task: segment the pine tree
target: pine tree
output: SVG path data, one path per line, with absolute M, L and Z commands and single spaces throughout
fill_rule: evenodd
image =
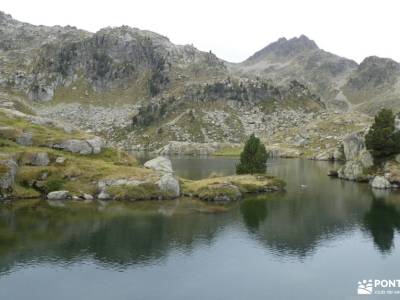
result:
M 371 127 L 365 138 L 366 144 L 367 149 L 371 151 L 372 155 L 375 159 L 384 158 L 400 152 L 400 132 L 395 132 L 395 117 L 391 109 L 382 109 L 375 117 L 374 123 Z
M 236 174 L 254 174 L 256 173 L 263 174 L 266 172 L 266 162 L 268 158 L 268 155 L 265 149 L 265 146 L 261 143 L 260 139 L 256 137 L 252 134 L 246 143 L 244 148 L 240 156 L 240 163 L 236 167 Z

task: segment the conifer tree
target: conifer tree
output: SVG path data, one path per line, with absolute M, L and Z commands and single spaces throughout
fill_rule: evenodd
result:
M 243 150 L 240 156 L 240 163 L 236 167 L 236 174 L 254 174 L 256 173 L 263 174 L 266 172 L 266 162 L 268 158 L 268 155 L 263 144 L 258 137 L 255 137 L 253 133 L 247 141 Z
M 383 109 L 376 114 L 374 122 L 366 136 L 365 139 L 367 149 L 371 151 L 373 157 L 376 159 L 387 157 L 400 152 L 400 132 L 395 132 L 395 117 L 391 109 Z

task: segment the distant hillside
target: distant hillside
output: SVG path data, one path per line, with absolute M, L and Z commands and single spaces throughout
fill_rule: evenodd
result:
M 377 110 L 383 106 L 400 110 L 400 92 L 398 88 L 399 74 L 399 64 L 391 59 L 368 57 L 359 65 L 354 61 L 334 55 L 319 48 L 315 42 L 303 35 L 289 40 L 282 38 L 257 52 L 242 63 L 230 65 L 232 72 L 245 76 L 259 76 L 279 82 L 286 82 L 295 79 L 311 88 L 315 93 L 319 94 L 328 107 L 359 110 L 373 114 Z

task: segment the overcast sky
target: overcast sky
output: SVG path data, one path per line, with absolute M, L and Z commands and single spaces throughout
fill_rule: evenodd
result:
M 172 42 L 179 44 L 191 44 L 204 51 L 212 50 L 220 58 L 234 62 L 242 61 L 258 50 L 281 37 L 289 38 L 303 34 L 314 40 L 322 49 L 361 62 L 366 56 L 375 55 L 392 58 L 400 62 L 400 42 L 399 38 L 400 20 L 400 0 L 277 0 L 273 1 L 265 0 L 201 0 L 197 1 L 187 0 L 98 0 L 94 1 L 80 0 L 57 1 L 53 0 L 1 0 L 0 9 L 19 20 L 38 25 L 71 25 L 94 32 L 103 27 L 126 25 L 151 30 L 169 37 Z

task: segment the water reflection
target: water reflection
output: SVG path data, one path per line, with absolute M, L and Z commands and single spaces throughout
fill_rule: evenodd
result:
M 266 218 L 268 213 L 267 206 L 267 201 L 268 201 L 267 197 L 250 197 L 241 203 L 240 208 L 241 213 L 243 217 L 244 222 L 248 229 L 253 233 L 257 231 L 260 225 Z
M 62 265 L 91 260 L 105 268 L 123 270 L 134 266 L 161 265 L 169 255 L 177 253 L 191 255 L 199 249 L 214 247 L 218 243 L 224 243 L 228 231 L 249 239 L 241 246 L 246 247 L 254 241 L 264 250 L 264 255 L 284 257 L 300 261 L 312 257 L 321 247 L 334 240 L 339 241 L 361 229 L 371 236 L 380 253 L 389 254 L 394 250 L 395 231 L 400 229 L 399 193 L 380 194 L 372 193 L 368 185 L 345 182 L 327 177 L 326 173 L 332 166 L 326 163 L 297 160 L 271 161 L 268 172 L 286 179 L 288 185 L 286 192 L 250 197 L 239 203 L 225 207 L 225 213 L 202 213 L 206 209 L 215 206 L 197 202 L 176 201 L 126 204 L 114 203 L 104 206 L 91 205 L 81 206 L 52 207 L 45 202 L 32 202 L 0 207 L 0 272 L 6 272 L 28 264 L 48 263 Z M 186 168 L 193 164 L 189 159 L 181 164 Z M 208 167 L 216 166 L 213 160 Z M 230 248 L 229 243 L 220 247 Z
M 377 191 L 381 194 L 374 193 L 370 209 L 365 215 L 363 220 L 365 229 L 370 233 L 377 248 L 383 253 L 390 253 L 394 245 L 394 234 L 395 230 L 400 230 L 400 214 L 394 203 L 388 203 L 388 198 L 390 195 L 386 193 L 388 191 Z

